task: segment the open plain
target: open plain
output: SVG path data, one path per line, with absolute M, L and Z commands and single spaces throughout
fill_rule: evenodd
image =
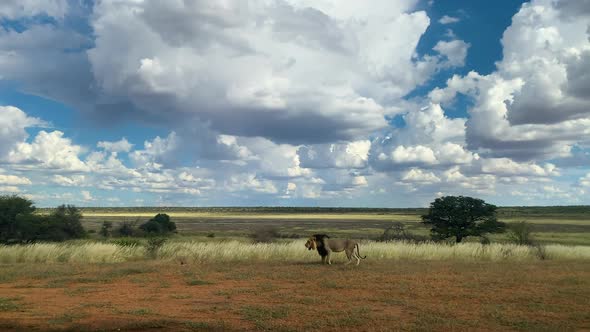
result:
M 274 211 L 191 211 L 165 210 L 178 225 L 179 232 L 153 251 L 145 238 L 102 238 L 94 232 L 89 239 L 69 241 L 61 244 L 41 244 L 0 247 L 0 331 L 138 331 L 151 330 L 174 331 L 226 331 L 241 330 L 298 331 L 316 329 L 327 331 L 578 331 L 590 329 L 588 302 L 590 295 L 590 225 L 583 212 L 570 210 L 558 213 L 526 209 L 500 211 L 500 219 L 510 223 L 524 220 L 531 223 L 538 246 L 517 246 L 509 243 L 505 234 L 494 236 L 491 244 L 480 244 L 477 238 L 460 245 L 427 243 L 377 242 L 379 235 L 394 222 L 401 222 L 410 234 L 426 236 L 429 231 L 419 222 L 420 210 L 365 212 L 354 211 L 278 213 Z M 361 254 L 369 256 L 358 266 L 344 266 L 344 254 L 336 254 L 333 266 L 321 266 L 318 254 L 304 248 L 305 237 L 314 232 L 324 232 L 337 236 L 361 239 Z M 116 226 L 124 222 L 143 222 L 159 210 L 98 210 L 84 210 L 84 228 L 98 230 L 103 221 L 111 221 Z M 278 229 L 280 237 L 270 244 L 253 244 L 249 234 L 265 227 Z

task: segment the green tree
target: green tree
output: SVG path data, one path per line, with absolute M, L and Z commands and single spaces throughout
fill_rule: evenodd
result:
M 25 221 L 25 218 L 28 225 L 32 222 L 32 216 L 36 208 L 31 200 L 14 195 L 2 195 L 0 198 L 0 241 L 5 242 L 9 240 L 20 240 L 22 237 L 22 232 L 19 226 L 19 220 Z
M 433 239 L 440 240 L 455 237 L 457 243 L 460 243 L 465 237 L 472 236 L 482 236 L 487 233 L 500 233 L 505 231 L 506 225 L 502 222 L 497 221 L 496 216 L 496 206 L 491 204 L 485 203 L 483 200 L 465 196 L 445 196 L 437 199 L 431 203 L 427 214 L 422 216 L 423 223 L 431 226 L 431 235 Z
M 522 245 L 533 245 L 534 241 L 532 235 L 532 229 L 530 223 L 529 225 L 526 221 L 522 221 L 517 223 L 512 224 L 507 228 L 509 229 L 508 236 L 509 240 L 517 244 Z
M 140 225 L 140 229 L 147 233 L 158 234 L 163 234 L 176 231 L 176 227 L 175 223 L 171 221 L 169 216 L 166 214 L 158 214 L 152 218 L 144 224 Z
M 102 225 L 99 233 L 104 237 L 108 237 L 111 235 L 112 223 L 112 222 L 107 221 L 103 221 L 103 223 Z
M 66 238 L 81 238 L 86 236 L 86 232 L 81 223 L 81 219 L 83 218 L 81 211 L 73 205 L 59 205 L 53 212 L 50 216 L 50 219 L 54 219 L 51 221 L 66 234 Z

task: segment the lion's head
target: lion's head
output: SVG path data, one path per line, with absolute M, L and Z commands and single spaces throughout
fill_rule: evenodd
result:
M 317 245 L 316 238 L 313 236 L 311 236 L 307 241 L 305 245 L 306 248 L 308 248 L 308 250 L 312 250 L 317 249 Z

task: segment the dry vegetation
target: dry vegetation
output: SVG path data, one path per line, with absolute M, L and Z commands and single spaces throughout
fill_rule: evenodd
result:
M 0 331 L 41 330 L 102 331 L 107 330 L 140 331 L 154 329 L 176 331 L 221 331 L 244 330 L 298 331 L 305 330 L 340 331 L 414 331 L 418 330 L 459 331 L 570 331 L 590 329 L 590 314 L 587 306 L 590 295 L 590 261 L 475 262 L 455 261 L 368 260 L 359 266 L 323 266 L 317 263 L 264 261 L 192 263 L 181 265 L 176 262 L 156 260 L 110 264 L 21 264 L 3 265 L 0 270 Z
M 204 262 L 225 261 L 229 262 L 258 261 L 315 262 L 318 258 L 316 253 L 305 250 L 304 239 L 279 243 L 248 243 L 237 241 L 195 242 L 176 242 L 164 243 L 159 247 L 146 250 L 146 245 L 132 243 L 124 245 L 110 243 L 76 242 L 67 244 L 43 243 L 26 245 L 0 246 L 0 263 L 6 264 L 15 263 L 55 263 L 59 262 L 80 263 L 111 263 L 141 260 L 145 259 L 182 260 L 193 262 Z M 484 245 L 476 243 L 449 244 L 433 243 L 383 242 L 364 242 L 361 246 L 361 253 L 374 261 L 387 260 L 440 260 L 463 261 L 520 261 L 553 260 L 563 261 L 572 260 L 590 260 L 590 246 L 568 246 L 558 245 L 530 246 L 507 244 L 494 244 Z
M 320 330 L 325 331 L 424 331 L 569 331 L 590 329 L 590 314 L 587 306 L 590 295 L 590 246 L 561 244 L 590 244 L 590 224 L 583 208 L 566 211 L 561 215 L 542 208 L 525 210 L 515 208 L 501 211 L 501 217 L 513 222 L 529 221 L 536 246 L 508 244 L 505 235 L 492 237 L 491 245 L 471 242 L 454 245 L 442 243 L 374 242 L 393 221 L 400 222 L 410 234 L 425 236 L 429 232 L 418 222 L 419 210 L 388 211 L 284 211 L 248 209 L 244 211 L 226 210 L 168 210 L 181 232 L 164 242 L 137 238 L 104 239 L 94 232 L 94 239 L 54 243 L 0 246 L 0 331 L 52 330 L 61 331 L 148 330 L 195 331 L 269 330 L 278 331 Z M 266 227 L 274 228 L 280 235 L 305 236 L 315 232 L 362 239 L 361 254 L 369 257 L 358 266 L 343 266 L 345 255 L 336 253 L 333 266 L 323 266 L 317 253 L 304 249 L 304 239 L 283 239 L 270 243 L 252 243 L 251 232 Z M 153 216 L 154 211 L 120 209 L 111 211 L 85 211 L 84 227 L 97 230 L 105 219 L 116 225 Z

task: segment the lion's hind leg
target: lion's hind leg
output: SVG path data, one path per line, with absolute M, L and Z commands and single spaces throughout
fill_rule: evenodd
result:
M 354 248 L 356 248 L 357 248 L 357 252 L 358 250 L 358 246 L 360 245 L 356 244 L 355 246 L 353 249 L 353 257 L 356 258 L 357 262 L 356 263 L 357 267 L 360 263 L 361 258 L 360 255 L 356 252 L 354 250 Z
M 352 258 L 355 257 L 354 248 L 351 250 L 347 248 L 345 251 L 346 255 L 348 259 L 348 261 L 344 264 L 347 265 L 351 263 L 352 263 Z

